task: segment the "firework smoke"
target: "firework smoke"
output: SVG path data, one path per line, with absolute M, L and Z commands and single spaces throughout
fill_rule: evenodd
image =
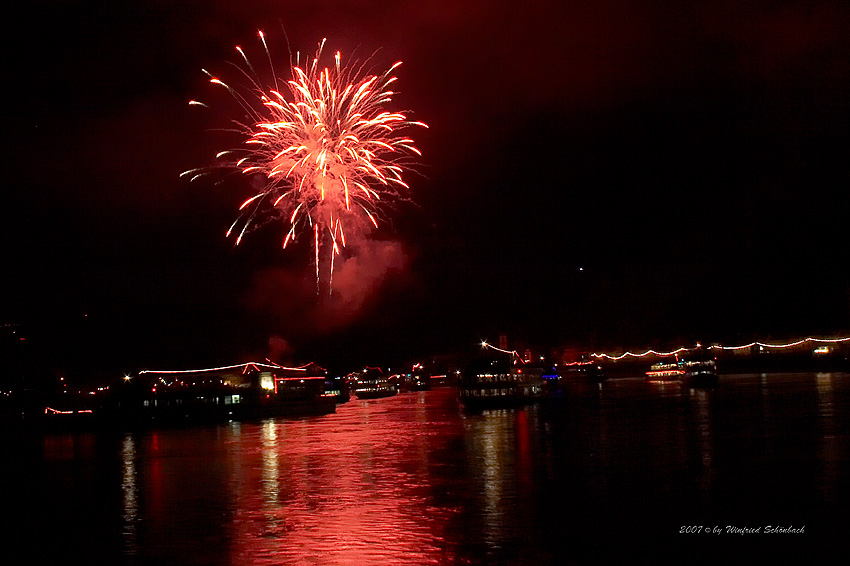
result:
M 352 256 L 338 263 L 334 283 L 334 293 L 321 301 L 312 301 L 308 298 L 315 292 L 308 281 L 289 268 L 270 268 L 255 274 L 252 284 L 242 299 L 243 306 L 249 310 L 263 315 L 270 325 L 271 331 L 287 336 L 297 336 L 303 339 L 326 335 L 349 325 L 362 316 L 373 311 L 377 303 L 372 299 L 384 290 L 388 282 L 403 282 L 409 256 L 398 242 L 364 239 L 349 245 L 356 248 Z
M 247 120 L 233 122 L 244 140 L 241 147 L 219 153 L 217 166 L 187 171 L 183 174 L 195 179 L 222 167 L 259 179 L 256 192 L 241 204 L 238 216 L 226 235 L 236 234 L 237 246 L 250 228 L 278 218 L 283 219 L 287 226 L 283 249 L 303 235 L 312 240 L 318 287 L 321 279 L 320 265 L 327 266 L 328 288 L 332 288 L 335 256 L 340 255 L 348 240 L 362 236 L 378 225 L 394 202 L 405 199 L 409 188 L 401 176 L 419 153 L 405 132 L 412 126 L 428 127 L 420 122 L 410 121 L 404 114 L 387 110 L 394 92 L 388 89 L 397 78 L 391 75 L 401 62 L 394 64 L 384 74 L 372 75 L 357 61 L 344 67 L 337 51 L 332 68 L 320 67 L 324 39 L 319 46 L 313 59 L 289 65 L 290 80 L 282 81 L 275 72 L 263 32 L 258 32 L 271 68 L 271 84 L 265 87 L 242 48 L 236 47 L 243 61 L 237 66 L 251 86 L 232 87 L 206 71 L 211 82 L 226 89 L 245 111 Z M 207 106 L 191 100 L 192 105 Z

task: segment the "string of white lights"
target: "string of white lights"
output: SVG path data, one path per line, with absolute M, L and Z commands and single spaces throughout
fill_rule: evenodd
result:
M 674 355 L 685 351 L 689 351 L 696 348 L 686 348 L 682 347 L 669 352 L 658 352 L 654 350 L 648 350 L 642 353 L 638 353 L 626 352 L 618 356 L 614 356 L 603 353 L 592 353 L 591 356 L 598 358 L 604 358 L 616 361 L 620 360 L 626 357 L 644 357 L 651 354 L 662 357 Z
M 310 364 L 298 367 L 287 367 L 272 363 L 268 364 L 257 362 L 249 362 L 247 363 L 199 369 L 175 370 L 142 370 L 138 374 L 154 374 L 165 375 L 199 373 L 219 371 L 241 368 L 246 368 L 252 365 L 259 368 L 274 369 L 290 371 L 305 371 Z M 766 348 L 786 349 L 806 343 L 836 344 L 850 341 L 850 337 L 828 339 L 824 338 L 806 337 L 807 338 L 785 343 L 768 343 L 757 341 L 742 345 L 736 346 L 710 345 L 708 349 L 731 351 L 751 348 L 755 346 Z M 694 350 L 701 347 L 698 343 L 695 347 L 689 348 L 683 347 L 667 352 L 660 352 L 651 349 L 638 353 L 628 351 L 618 355 L 603 353 L 590 353 L 591 357 L 618 361 L 628 357 L 641 358 L 650 355 L 665 357 Z M 519 357 L 518 351 L 499 348 L 483 341 L 480 346 L 514 356 Z
M 708 348 L 711 349 L 734 350 L 750 348 L 754 346 L 759 346 L 769 348 L 777 348 L 782 349 L 795 346 L 809 342 L 822 343 L 839 343 L 847 341 L 850 341 L 850 337 L 833 339 L 825 339 L 809 337 L 797 341 L 783 344 L 772 344 L 755 341 L 745 345 L 737 346 L 729 346 L 713 345 Z
M 766 343 L 758 341 L 754 341 L 748 344 L 736 346 L 710 345 L 708 349 L 732 351 L 733 350 L 739 350 L 755 347 L 785 349 L 807 343 L 834 344 L 850 341 L 850 337 L 829 339 L 823 338 L 807 337 L 807 338 L 785 343 Z M 664 357 L 694 350 L 700 347 L 698 343 L 696 347 L 690 348 L 682 347 L 669 352 L 659 352 L 650 349 L 641 353 L 628 352 L 618 355 L 614 355 L 603 353 L 592 353 L 591 356 L 597 358 L 602 358 L 614 361 L 622 360 L 627 357 L 633 357 L 637 358 L 649 355 L 655 355 L 660 357 Z

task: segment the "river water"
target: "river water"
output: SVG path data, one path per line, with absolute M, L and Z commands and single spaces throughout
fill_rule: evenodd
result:
M 598 564 L 614 558 L 638 562 L 740 562 L 740 556 L 777 562 L 831 555 L 850 527 L 850 377 L 846 374 L 724 375 L 714 390 L 647 384 L 638 378 L 571 387 L 564 396 L 521 409 L 466 414 L 458 407 L 455 389 L 442 388 L 371 401 L 355 400 L 339 406 L 335 414 L 301 419 L 272 419 L 175 429 L 62 434 L 5 434 L 2 438 L 6 457 L 2 469 L 4 526 L 0 538 L 9 557 L 22 552 L 16 563 L 145 564 L 316 564 L 327 565 L 464 564 Z M 767 533 L 769 527 L 791 528 L 802 532 Z M 728 527 L 759 531 L 738 533 Z

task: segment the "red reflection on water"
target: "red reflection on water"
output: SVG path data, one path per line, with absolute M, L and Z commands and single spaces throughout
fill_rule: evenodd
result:
M 516 416 L 516 433 L 518 448 L 518 456 L 521 462 L 528 465 L 531 456 L 530 451 L 530 444 L 528 426 L 527 413 L 524 411 L 519 411 Z
M 69 434 L 61 434 L 57 435 L 46 435 L 43 439 L 43 451 L 45 460 L 50 461 L 72 461 L 79 458 L 80 459 L 91 458 L 94 451 L 94 436 L 90 434 L 83 434 L 79 435 Z
M 337 414 L 322 418 L 297 421 L 270 420 L 253 427 L 242 426 L 238 440 L 234 442 L 231 475 L 234 479 L 231 559 L 233 563 L 270 564 L 313 563 L 327 565 L 392 564 L 433 564 L 446 562 L 444 529 L 451 511 L 430 503 L 427 449 L 422 451 L 423 442 L 410 443 L 411 436 L 431 435 L 427 418 L 410 418 L 410 411 L 427 411 L 417 394 L 373 401 L 356 400 L 339 407 Z
M 519 411 L 516 415 L 516 437 L 517 469 L 519 484 L 521 493 L 531 493 L 534 489 L 533 483 L 534 479 L 534 465 L 532 451 L 532 444 L 527 411 Z
M 153 431 L 150 435 L 149 439 L 150 445 L 150 453 L 149 476 L 148 485 L 150 490 L 146 498 L 149 504 L 149 512 L 153 521 L 157 524 L 163 520 L 163 514 L 166 507 L 164 499 L 163 471 L 162 468 L 163 464 L 160 452 L 160 440 L 158 431 Z

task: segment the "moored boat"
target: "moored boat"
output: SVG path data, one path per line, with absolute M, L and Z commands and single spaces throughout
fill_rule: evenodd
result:
M 714 387 L 719 381 L 719 377 L 717 371 L 716 361 L 712 358 L 702 357 L 702 359 L 698 358 L 694 359 L 686 359 L 683 364 L 685 372 L 681 382 L 690 387 Z
M 354 393 L 358 399 L 375 399 L 393 396 L 398 393 L 398 389 L 395 384 L 391 383 L 380 368 L 374 367 L 368 367 L 362 372 L 356 375 L 356 379 Z
M 519 407 L 540 399 L 543 394 L 543 369 L 524 365 L 517 365 L 507 360 L 481 360 L 472 364 L 461 374 L 460 401 L 469 410 L 478 410 Z
M 652 365 L 645 375 L 645 380 L 649 383 L 668 383 L 681 381 L 686 371 L 680 365 L 679 359 L 671 362 L 658 362 Z
M 274 364 L 251 362 L 243 364 L 199 370 L 143 371 L 131 379 L 127 377 L 122 387 L 114 392 L 113 401 L 103 415 L 106 419 L 133 425 L 148 424 L 160 425 L 258 418 L 318 415 L 335 412 L 335 400 L 324 396 L 325 370 L 313 364 L 295 368 L 289 368 Z
M 335 377 L 333 378 L 326 378 L 325 383 L 323 397 L 332 399 L 337 404 L 349 402 L 350 398 L 350 387 L 346 377 Z
M 686 354 L 677 354 L 674 360 L 657 362 L 651 366 L 645 378 L 648 383 L 680 383 L 690 387 L 714 387 L 719 380 L 715 358 L 711 356 L 701 348 Z

